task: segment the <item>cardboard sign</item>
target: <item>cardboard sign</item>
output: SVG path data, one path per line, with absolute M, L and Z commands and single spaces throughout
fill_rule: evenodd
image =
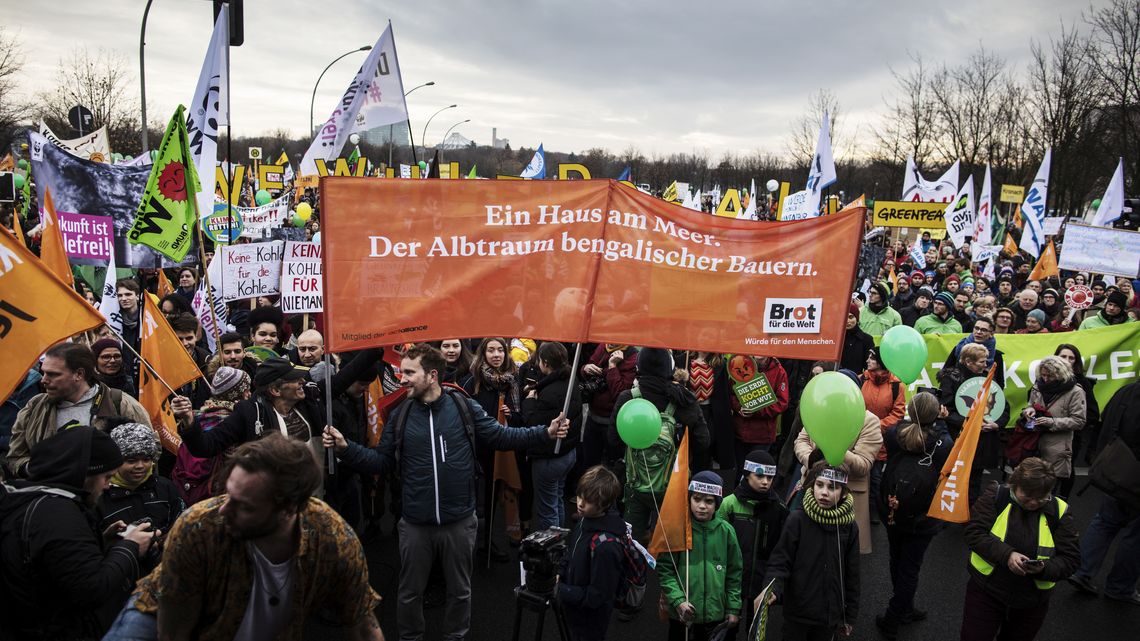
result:
M 222 296 L 225 301 L 253 298 L 266 295 L 278 294 L 280 290 L 280 280 L 284 241 L 271 241 L 270 242 L 247 244 L 232 246 L 221 246 L 219 254 L 222 258 Z
M 811 190 L 803 190 L 794 193 L 784 198 L 780 213 L 780 221 L 789 221 L 802 220 L 818 216 L 818 211 L 814 211 L 812 205 Z
M 202 230 L 209 239 L 218 244 L 230 244 L 233 238 L 241 236 L 243 231 L 243 220 L 236 208 L 231 208 L 225 203 L 215 203 L 213 212 L 201 220 Z
M 1002 184 L 999 200 L 1004 203 L 1019 204 L 1024 201 L 1025 189 L 1023 186 Z
M 1064 270 L 1083 271 L 1135 278 L 1140 274 L 1140 232 L 1070 223 L 1066 228 L 1065 241 L 1060 252 L 1059 267 Z
M 281 310 L 286 313 L 297 313 L 320 312 L 324 310 L 323 297 L 323 285 L 321 255 L 321 245 L 315 243 L 286 241 L 282 269 L 281 292 Z
M 922 228 L 939 229 L 945 231 L 945 217 L 946 203 L 934 203 L 875 200 L 872 222 L 875 226 Z
M 1063 226 L 1065 219 L 1064 217 L 1045 217 L 1043 227 L 1043 232 L 1045 236 L 1054 236 L 1059 234 Z

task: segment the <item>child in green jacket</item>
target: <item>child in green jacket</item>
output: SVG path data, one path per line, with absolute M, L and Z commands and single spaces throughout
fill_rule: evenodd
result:
M 771 491 L 777 469 L 775 461 L 765 448 L 757 448 L 748 454 L 744 462 L 744 474 L 735 491 L 724 499 L 717 512 L 717 516 L 732 525 L 740 545 L 743 562 L 742 586 L 743 608 L 741 613 L 744 624 L 749 626 L 752 619 L 753 609 L 752 603 L 765 586 L 763 581 L 768 560 L 779 539 L 788 515 L 788 510 L 775 492 Z M 736 637 L 736 628 L 727 631 L 724 641 L 733 641 Z
M 734 528 L 715 514 L 723 493 L 720 476 L 707 470 L 693 476 L 689 486 L 689 505 L 692 518 L 693 544 L 691 551 L 662 554 L 657 562 L 661 590 L 670 612 L 668 641 L 685 641 L 687 628 L 689 641 L 706 641 L 719 626 L 736 627 L 741 606 L 742 559 Z

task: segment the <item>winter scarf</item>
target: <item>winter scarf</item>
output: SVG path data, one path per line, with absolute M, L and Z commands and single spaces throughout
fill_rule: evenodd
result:
M 806 514 L 815 522 L 821 525 L 836 526 L 849 525 L 855 521 L 853 497 L 849 493 L 837 507 L 830 509 L 824 509 L 818 503 L 811 488 L 805 488 L 803 499 L 803 507 Z
M 480 377 L 485 384 L 490 388 L 497 391 L 502 394 L 510 396 L 506 400 L 509 407 L 516 409 L 520 407 L 519 390 L 517 385 L 515 385 L 516 375 L 508 372 L 500 372 L 494 369 L 489 364 L 482 364 L 480 372 Z
M 1041 393 L 1046 406 L 1050 405 L 1055 399 L 1072 389 L 1077 384 L 1077 380 L 1074 378 L 1067 381 L 1043 381 L 1039 377 L 1035 384 L 1038 389 Z
M 992 336 L 981 344 L 987 348 L 987 367 L 993 365 L 996 353 L 996 339 Z M 963 347 L 968 344 L 975 342 L 972 335 L 966 335 L 955 347 L 953 351 L 954 355 L 959 355 Z
M 774 500 L 771 492 L 756 492 L 747 482 L 742 480 L 733 493 L 742 503 L 749 501 L 767 501 Z
M 120 476 L 119 472 L 116 472 L 111 479 L 111 483 L 115 486 L 132 490 L 134 490 L 143 484 L 154 475 L 155 465 L 152 464 L 146 476 L 138 484 L 131 484 L 126 481 Z

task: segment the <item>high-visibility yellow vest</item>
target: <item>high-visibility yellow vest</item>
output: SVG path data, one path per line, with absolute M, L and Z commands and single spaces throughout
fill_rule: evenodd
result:
M 1046 517 L 1042 512 L 1040 519 L 1038 532 L 1037 559 L 1046 560 L 1054 553 L 1055 546 L 1053 536 Z M 1004 542 L 1007 531 L 1009 514 L 1013 504 L 1012 495 L 1009 503 L 996 519 L 991 529 L 992 534 Z M 990 575 L 994 569 L 993 565 L 975 552 L 971 552 L 971 566 L 985 576 Z M 1035 580 L 1036 587 L 1041 590 L 1049 590 L 1055 586 L 1055 582 Z M 1058 521 L 1067 509 L 1067 502 L 1057 497 L 1058 511 Z

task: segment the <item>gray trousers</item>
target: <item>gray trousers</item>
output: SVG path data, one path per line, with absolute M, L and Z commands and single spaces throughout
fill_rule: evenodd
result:
M 467 517 L 456 522 L 440 526 L 411 524 L 402 519 L 398 523 L 399 542 L 401 565 L 399 581 L 399 606 L 397 612 L 397 621 L 401 641 L 422 641 L 425 629 L 422 598 L 435 558 L 443 571 L 447 590 L 444 618 L 444 634 L 447 641 L 463 641 L 469 632 L 471 608 L 471 577 L 478 520 L 474 513 Z

